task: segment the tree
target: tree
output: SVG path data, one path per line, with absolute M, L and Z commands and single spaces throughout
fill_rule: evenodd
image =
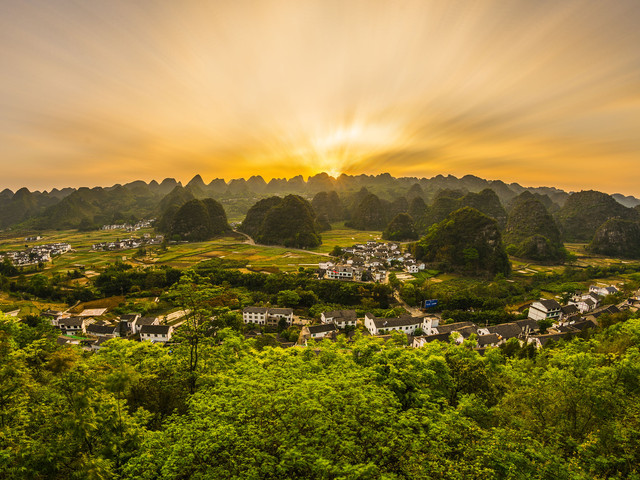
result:
M 295 307 L 300 303 L 301 299 L 300 295 L 296 291 L 290 290 L 283 290 L 278 293 L 277 298 L 278 304 L 288 307 Z

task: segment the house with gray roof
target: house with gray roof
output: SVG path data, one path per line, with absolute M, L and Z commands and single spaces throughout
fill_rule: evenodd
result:
M 407 334 L 413 334 L 415 330 L 421 327 L 423 319 L 420 317 L 415 317 L 408 315 L 392 318 L 378 318 L 370 313 L 366 313 L 364 323 L 365 327 L 371 335 L 376 335 L 388 333 L 395 330 Z
M 357 323 L 357 316 L 355 310 L 337 310 L 333 311 L 321 312 L 321 319 L 322 323 L 333 323 L 339 328 L 343 329 L 348 326 L 352 326 L 355 327 Z
M 533 302 L 529 309 L 528 318 L 538 321 L 545 319 L 555 321 L 559 319 L 561 315 L 561 306 L 555 299 L 540 299 L 539 301 Z
M 140 332 L 140 337 L 141 341 L 150 341 L 154 343 L 160 342 L 164 343 L 170 341 L 173 331 L 173 327 L 168 325 L 142 325 Z

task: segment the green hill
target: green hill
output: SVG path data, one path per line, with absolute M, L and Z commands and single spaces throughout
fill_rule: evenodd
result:
M 462 197 L 461 202 L 461 206 L 466 206 L 474 208 L 497 221 L 500 228 L 504 228 L 507 220 L 507 214 L 500 201 L 500 199 L 494 190 L 486 188 L 477 193 L 471 192 Z
M 388 222 L 387 212 L 382 207 L 382 203 L 379 198 L 374 194 L 369 193 L 362 199 L 354 211 L 350 220 L 345 224 L 349 227 L 360 230 L 383 230 Z
M 431 227 L 426 235 L 413 245 L 411 249 L 416 259 L 432 264 L 445 271 L 460 270 L 471 273 L 494 275 L 499 273 L 507 275 L 510 271 L 510 264 L 502 242 L 501 234 L 496 221 L 474 208 L 465 207 L 451 213 L 445 220 Z
M 300 248 L 314 247 L 320 245 L 321 240 L 316 229 L 316 220 L 314 211 L 310 203 L 298 195 L 287 195 L 284 199 L 267 210 L 263 220 L 254 238 L 258 243 Z
M 254 238 L 259 234 L 266 215 L 270 209 L 280 204 L 283 198 L 277 196 L 273 196 L 258 201 L 249 209 L 243 222 L 238 228 L 238 230 Z
M 399 241 L 416 240 L 418 237 L 414 226 L 414 222 L 412 217 L 406 213 L 398 213 L 385 229 L 382 234 L 382 238 L 386 240 Z
M 431 225 L 442 221 L 452 212 L 466 206 L 476 209 L 490 217 L 496 219 L 500 228 L 504 228 L 507 216 L 506 212 L 500 201 L 498 196 L 492 189 L 487 188 L 477 193 L 451 189 L 443 189 L 436 194 L 432 203 L 418 219 L 416 223 L 419 232 L 425 233 Z
M 504 240 L 508 247 L 509 253 L 518 257 L 532 260 L 557 262 L 565 259 L 565 251 L 560 236 L 560 232 L 553 218 L 544 205 L 532 194 L 525 191 L 514 199 L 508 218 L 504 236 Z
M 590 241 L 598 228 L 608 220 L 614 218 L 632 221 L 638 221 L 640 217 L 637 210 L 626 207 L 619 203 L 611 196 L 601 192 L 589 190 L 575 193 L 569 196 L 562 208 L 557 212 L 556 216 L 565 241 Z
M 610 219 L 598 228 L 592 240 L 587 249 L 592 252 L 616 257 L 631 258 L 636 259 L 640 258 L 640 224 L 633 222 L 620 219 Z
M 181 186 L 176 186 L 160 201 L 159 208 L 161 212 L 154 226 L 159 232 L 169 232 L 176 213 L 180 208 L 181 206 L 195 198 L 191 191 Z
M 224 233 L 230 232 L 231 228 L 227 222 L 226 215 L 222 206 L 216 201 L 210 198 L 202 200 L 194 199 L 187 202 L 179 208 L 175 215 L 170 227 L 170 235 L 177 236 L 182 240 L 193 241 L 203 241 Z
M 325 215 L 329 222 L 333 222 L 345 219 L 344 206 L 337 193 L 338 192 L 332 190 L 328 192 L 324 191 L 317 193 L 313 198 L 311 204 L 316 214 L 319 218 Z

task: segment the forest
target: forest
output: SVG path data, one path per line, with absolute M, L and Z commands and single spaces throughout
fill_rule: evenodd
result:
M 516 340 L 482 355 L 473 350 L 474 337 L 459 345 L 434 342 L 421 349 L 406 349 L 401 335 L 386 342 L 358 335 L 291 349 L 263 347 L 227 328 L 214 328 L 193 318 L 171 347 L 118 339 L 110 340 L 97 353 L 86 353 L 76 346 L 58 346 L 50 324 L 35 316 L 19 321 L 0 315 L 0 477 L 16 479 L 157 479 L 214 478 L 259 479 L 277 478 L 358 479 L 504 478 L 575 479 L 640 478 L 640 353 L 640 319 L 616 320 L 590 337 L 537 350 L 522 349 Z M 200 291 L 198 318 L 223 314 L 224 307 L 213 306 L 220 291 L 214 288 Z M 182 281 L 179 289 L 191 288 Z

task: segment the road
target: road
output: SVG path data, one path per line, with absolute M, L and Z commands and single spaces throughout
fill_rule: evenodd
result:
M 234 230 L 234 232 L 245 237 L 245 241 L 243 243 L 250 245 L 270 247 L 279 247 L 294 252 L 299 252 L 303 253 L 319 255 L 319 256 L 332 257 L 329 253 L 318 252 L 310 250 L 295 248 L 287 247 L 283 245 L 266 245 L 258 244 L 248 235 L 240 231 Z
M 423 317 L 425 316 L 425 312 L 424 312 L 420 309 L 416 307 L 412 307 L 402 300 L 399 294 L 399 292 L 395 291 L 394 292 L 394 297 L 402 307 L 406 309 L 412 316 L 419 317 Z

